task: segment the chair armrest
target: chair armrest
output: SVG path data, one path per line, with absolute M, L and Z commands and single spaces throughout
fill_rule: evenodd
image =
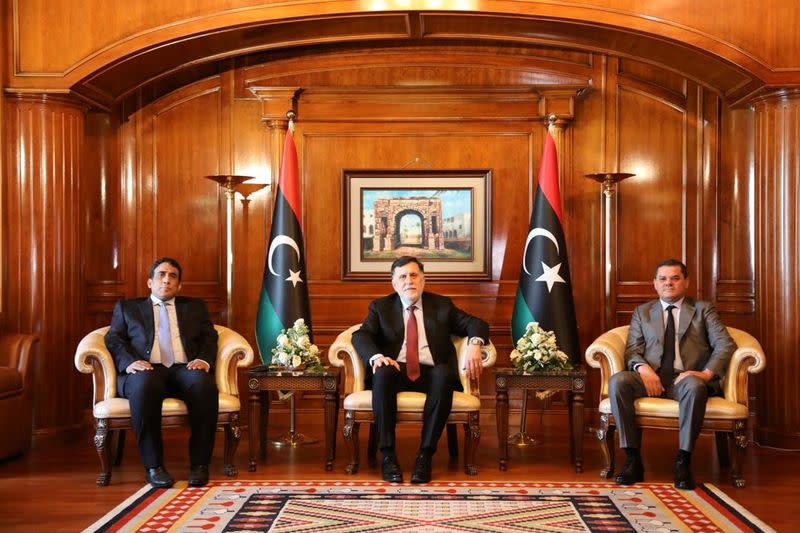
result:
M 750 334 L 742 330 L 728 327 L 728 331 L 738 347 L 733 354 L 723 383 L 725 399 L 747 406 L 748 404 L 748 374 L 760 373 L 766 365 L 765 355 L 759 342 Z
M 480 394 L 479 379 L 470 380 L 466 371 L 467 355 L 469 346 L 467 337 L 459 337 L 453 336 L 451 338 L 456 350 L 457 355 L 459 376 L 463 388 L 465 393 L 477 396 Z M 488 368 L 494 366 L 497 356 L 495 346 L 490 342 L 488 345 L 481 346 L 482 358 L 481 364 L 482 368 Z
M 219 393 L 227 394 L 238 397 L 238 367 L 249 367 L 254 361 L 254 352 L 251 346 L 245 338 L 233 330 L 220 325 L 214 325 L 219 336 L 218 341 L 218 348 L 215 369 L 215 377 Z
M 104 327 L 95 330 L 86 335 L 80 342 L 75 352 L 75 366 L 80 373 L 92 374 L 94 391 L 93 405 L 97 403 L 117 396 L 116 385 L 117 374 L 113 359 L 106 347 L 104 337 L 110 327 Z
M 351 393 L 360 392 L 365 390 L 365 366 L 352 343 L 352 334 L 360 328 L 360 324 L 357 324 L 340 333 L 328 350 L 328 360 L 330 365 L 336 367 L 345 367 L 348 359 L 352 370 L 352 388 Z
M 5 334 L 0 337 L 0 365 L 15 369 L 22 375 L 23 387 L 26 391 L 32 390 L 33 382 L 33 375 L 31 362 L 33 345 L 38 341 L 38 337 L 34 335 L 22 334 Z
M 599 368 L 601 372 L 601 380 L 600 401 L 608 396 L 608 381 L 612 375 L 625 369 L 625 363 L 624 356 L 629 326 L 621 326 L 605 332 L 590 345 L 585 352 L 585 360 L 590 367 Z

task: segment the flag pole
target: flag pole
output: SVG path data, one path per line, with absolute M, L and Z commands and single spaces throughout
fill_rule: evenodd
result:
M 301 433 L 296 430 L 296 398 L 299 391 L 293 391 L 288 394 L 290 410 L 289 430 L 278 438 L 270 442 L 271 445 L 278 448 L 285 447 L 295 448 L 295 447 L 317 443 L 319 439 Z M 296 115 L 295 110 L 289 110 L 286 114 L 288 120 L 287 135 L 293 135 L 294 131 L 294 122 Z M 279 394 L 280 399 L 285 399 L 287 395 Z M 298 372 L 302 374 L 304 370 L 299 370 Z

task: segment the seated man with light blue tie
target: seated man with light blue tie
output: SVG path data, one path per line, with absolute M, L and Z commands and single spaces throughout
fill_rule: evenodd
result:
M 625 362 L 627 370 L 614 374 L 609 381 L 609 395 L 612 412 L 619 430 L 620 446 L 626 451 L 626 463 L 615 479 L 617 484 L 630 485 L 644 480 L 644 470 L 640 453 L 641 435 L 635 424 L 634 399 L 645 397 L 666 397 L 679 401 L 679 448 L 674 467 L 674 483 L 676 488 L 690 490 L 696 486 L 691 473 L 691 454 L 703 423 L 708 396 L 721 394 L 720 377 L 724 375 L 736 346 L 712 304 L 708 302 L 694 300 L 685 296 L 689 286 L 688 273 L 685 264 L 675 259 L 667 259 L 657 266 L 654 281 L 654 287 L 660 298 L 643 304 L 634 310 L 626 345 Z
M 204 301 L 176 295 L 181 288 L 182 268 L 175 259 L 164 257 L 153 262 L 147 284 L 152 294 L 148 297 L 119 301 L 114 309 L 110 328 L 104 340 L 114 360 L 118 373 L 118 394 L 129 400 L 132 422 L 148 482 L 156 488 L 169 488 L 175 481 L 164 467 L 161 422 L 162 401 L 167 397 L 179 398 L 187 404 L 191 430 L 189 445 L 190 467 L 188 482 L 190 486 L 204 486 L 208 481 L 208 468 L 213 450 L 218 410 L 218 392 L 212 369 L 216 357 L 218 337 Z
M 478 378 L 482 369 L 481 358 L 481 346 L 488 341 L 489 328 L 486 322 L 457 308 L 449 298 L 429 292 L 423 294 L 425 279 L 423 264 L 414 256 L 400 256 L 390 267 L 392 283 L 395 293 L 375 300 L 369 305 L 369 312 L 361 327 L 352 336 L 353 344 L 368 369 L 368 385 L 372 390 L 372 402 L 379 447 L 382 454 L 382 476 L 385 481 L 400 484 L 404 479 L 397 459 L 395 445 L 395 427 L 397 419 L 397 394 L 403 390 L 426 393 L 421 441 L 411 478 L 411 483 L 428 483 L 431 479 L 431 460 L 452 407 L 453 391 L 462 391 L 456 353 L 450 336 L 470 337 L 466 371 L 470 378 Z

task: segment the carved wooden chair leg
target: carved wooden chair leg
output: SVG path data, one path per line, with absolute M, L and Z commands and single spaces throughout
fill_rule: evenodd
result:
M 367 459 L 369 468 L 375 468 L 376 464 L 377 448 L 377 429 L 375 424 L 370 424 L 369 427 L 368 443 L 367 454 Z
M 457 464 L 458 460 L 458 443 L 457 426 L 454 424 L 449 424 L 449 422 L 446 426 L 447 439 L 448 445 L 448 449 L 450 464 Z
M 733 486 L 739 488 L 743 488 L 746 483 L 741 471 L 742 466 L 744 459 L 745 453 L 748 443 L 746 431 L 746 426 L 744 421 L 739 420 L 734 423 L 734 427 L 731 446 L 732 449 L 730 475 Z
M 343 435 L 346 446 L 348 450 L 349 459 L 349 463 L 345 469 L 347 474 L 354 474 L 358 472 L 359 468 L 359 441 L 358 436 L 360 423 L 355 422 L 355 415 L 353 411 L 346 410 L 343 431 Z
M 465 473 L 468 475 L 477 475 L 478 471 L 475 458 L 480 438 L 479 411 L 469 413 L 468 424 L 465 425 Z
M 717 431 L 714 433 L 716 445 L 716 450 L 719 466 L 722 471 L 730 467 L 730 459 L 729 452 L 730 438 L 731 432 Z
M 604 466 L 600 473 L 600 477 L 606 479 L 611 478 L 614 474 L 615 461 L 614 450 L 614 438 L 615 426 L 610 424 L 609 414 L 602 414 L 600 418 L 600 427 L 597 431 L 596 436 L 600 442 L 600 446 L 604 462 Z
M 241 430 L 238 413 L 231 413 L 229 423 L 224 425 L 224 474 L 229 477 L 237 475 L 238 471 L 234 461 L 235 454 L 241 437 Z
M 101 464 L 101 470 L 96 479 L 96 486 L 108 486 L 111 478 L 111 439 L 113 435 L 110 435 L 107 424 L 107 420 L 103 419 L 96 419 L 96 430 L 94 438 L 95 445 Z
M 110 439 L 113 443 L 113 466 L 120 466 L 124 455 L 126 432 L 124 429 L 112 430 Z

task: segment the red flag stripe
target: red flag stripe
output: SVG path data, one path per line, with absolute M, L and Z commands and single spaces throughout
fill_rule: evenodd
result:
M 284 196 L 294 212 L 297 220 L 301 221 L 301 209 L 298 170 L 297 154 L 292 132 L 288 130 L 286 136 L 280 172 L 279 182 L 279 186 Z
M 564 227 L 558 181 L 558 171 L 557 152 L 555 142 L 549 131 L 546 136 L 543 156 L 541 162 L 539 174 L 539 185 L 563 227 Z

